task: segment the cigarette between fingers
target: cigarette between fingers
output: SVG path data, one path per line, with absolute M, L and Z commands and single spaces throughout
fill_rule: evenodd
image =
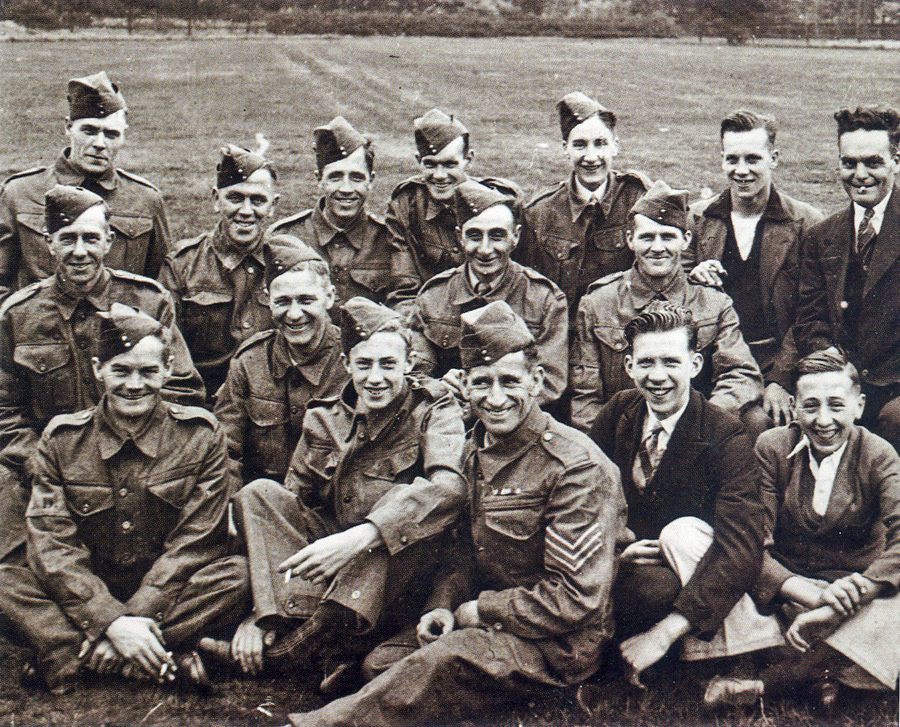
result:
M 292 576 L 292 569 L 288 569 L 285 574 L 285 578 L 284 580 L 285 584 L 289 583 L 290 580 Z
M 167 672 L 169 668 L 169 663 L 167 662 L 163 662 L 160 669 L 160 675 L 159 673 L 160 678 L 163 678 Z

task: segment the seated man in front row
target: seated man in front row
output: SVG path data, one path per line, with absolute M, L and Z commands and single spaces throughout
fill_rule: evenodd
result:
M 229 470 L 224 434 L 211 414 L 204 409 L 166 403 L 160 393 L 172 371 L 171 333 L 150 316 L 117 302 L 102 316 L 93 364 L 94 374 L 105 392 L 95 408 L 55 417 L 43 433 L 35 457 L 33 487 L 27 513 L 28 567 L 0 566 L 0 609 L 36 653 L 38 671 L 55 694 L 71 690 L 83 670 L 162 680 L 176 673 L 194 684 L 205 684 L 205 670 L 192 646 L 205 631 L 233 631 L 250 593 L 246 558 L 226 555 L 226 511 Z
M 415 301 L 411 326 L 417 334 L 414 340 L 418 355 L 431 375 L 439 377 L 458 388 L 460 362 L 459 347 L 461 325 L 460 314 L 496 300 L 504 300 L 523 319 L 535 338 L 539 361 L 544 372 L 544 385 L 539 395 L 539 404 L 556 402 L 566 388 L 568 360 L 568 330 L 566 297 L 558 287 L 542 275 L 511 260 L 510 255 L 518 243 L 520 232 L 518 200 L 470 179 L 457 186 L 455 193 L 456 216 L 461 226 L 459 234 L 465 258 L 463 265 L 437 274 L 425 283 Z
M 796 423 L 765 432 L 755 445 L 763 495 L 774 527 L 754 594 L 758 602 L 777 605 L 790 620 L 787 637 L 796 652 L 762 671 L 759 679 L 719 679 L 708 687 L 706 699 L 709 704 L 754 703 L 762 694 L 775 695 L 804 687 L 818 707 L 832 708 L 838 700 L 839 682 L 856 688 L 895 689 L 900 671 L 900 636 L 897 631 L 900 598 L 900 457 L 887 441 L 854 423 L 863 413 L 865 402 L 857 369 L 841 354 L 826 350 L 809 355 L 796 366 Z
M 366 659 L 369 672 L 382 672 L 357 693 L 335 701 L 312 713 L 290 715 L 294 726 L 357 725 L 376 727 L 451 723 L 475 717 L 482 722 L 486 709 L 583 681 L 599 668 L 601 650 L 612 634 L 610 594 L 615 564 L 615 542 L 623 526 L 624 504 L 618 470 L 585 435 L 560 424 L 537 406 L 543 375 L 532 336 L 523 321 L 501 300 L 462 315 L 463 330 L 460 346 L 466 389 L 477 423 L 467 444 L 465 462 L 468 496 L 454 503 L 464 519 L 462 557 L 445 560 L 446 571 L 438 579 L 427 610 L 417 626 L 379 648 Z M 420 512 L 428 525 L 431 502 L 445 497 L 439 489 L 421 482 L 404 491 L 394 490 L 372 515 L 419 488 Z
M 352 614 L 344 629 L 361 623 L 370 630 L 379 628 L 382 614 L 389 621 L 402 620 L 403 608 L 382 610 L 382 600 L 392 600 L 372 584 L 345 589 L 330 580 L 338 569 L 317 572 L 309 578 L 291 577 L 291 570 L 299 563 L 298 552 L 326 535 L 339 533 L 353 541 L 343 552 L 368 550 L 370 543 L 355 539 L 377 501 L 395 486 L 407 486 L 420 476 L 436 482 L 439 491 L 461 492 L 464 435 L 462 412 L 450 390 L 441 382 L 410 377 L 412 362 L 408 331 L 398 313 L 362 297 L 353 297 L 342 306 L 342 360 L 351 378 L 339 396 L 317 402 L 307 410 L 300 439 L 290 464 L 284 486 L 269 479 L 256 480 L 242 489 L 235 498 L 235 520 L 247 543 L 257 627 L 280 634 L 281 639 L 264 652 L 265 665 L 284 670 L 315 662 L 313 642 L 329 632 L 331 616 Z M 407 602 L 414 603 L 414 589 L 424 590 L 443 553 L 436 547 L 414 549 L 381 583 L 392 592 L 407 589 Z
M 690 385 L 704 361 L 697 349 L 697 330 L 688 311 L 665 304 L 654 304 L 631 321 L 623 332 L 628 345 L 624 366 L 636 389 L 617 393 L 600 411 L 590 435 L 620 468 L 628 510 L 628 526 L 633 541 L 619 555 L 620 572 L 615 591 L 619 635 L 629 637 L 620 647 L 624 658 L 638 673 L 660 660 L 676 641 L 684 637 L 683 656 L 690 660 L 733 655 L 783 643 L 776 621 L 759 615 L 746 593 L 759 573 L 765 526 L 764 510 L 753 466 L 752 445 L 739 419 L 706 400 Z
M 576 335 L 570 363 L 570 384 L 572 392 L 572 425 L 588 432 L 600 408 L 616 393 L 634 386 L 624 366 L 627 345 L 624 331 L 630 320 L 656 301 L 665 301 L 690 311 L 698 333 L 698 350 L 702 355 L 702 367 L 695 375 L 694 386 L 714 404 L 741 418 L 753 438 L 773 424 L 762 409 L 763 380 L 758 366 L 740 331 L 738 318 L 730 298 L 719 290 L 690 283 L 682 269 L 681 256 L 691 241 L 687 217 L 687 192 L 673 190 L 660 180 L 631 208 L 632 225 L 627 239 L 635 254 L 635 264 L 630 270 L 605 277 L 593 284 L 580 304 L 576 322 Z

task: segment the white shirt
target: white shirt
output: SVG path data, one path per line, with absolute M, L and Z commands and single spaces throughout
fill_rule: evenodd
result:
M 655 427 L 657 422 L 662 426 L 662 430 L 659 434 L 657 441 L 656 449 L 660 455 L 665 451 L 674 429 L 687 406 L 689 399 L 680 409 L 670 416 L 660 420 L 648 405 L 647 409 L 648 414 L 645 418 L 642 441 L 645 441 Z
M 889 193 L 873 208 L 873 215 L 871 220 L 873 228 L 877 235 L 880 231 L 883 222 L 885 211 L 891 197 L 891 193 Z M 854 226 L 855 234 L 858 234 L 861 222 L 867 209 L 854 202 L 853 204 L 854 212 Z
M 835 477 L 842 457 L 848 443 L 847 441 L 836 451 L 824 457 L 821 462 L 817 462 L 807 437 L 804 435 L 788 456 L 790 459 L 806 447 L 808 451 L 809 466 L 815 480 L 815 484 L 812 502 L 813 511 L 820 516 L 824 516 L 827 510 L 833 488 Z
M 747 260 L 750 254 L 753 243 L 755 238 L 757 226 L 762 217 L 762 213 L 751 217 L 738 216 L 735 212 L 731 212 L 731 218 L 732 228 L 733 228 L 738 249 L 742 260 Z
M 590 204 L 594 200 L 598 205 L 602 202 L 608 183 L 608 178 L 596 189 L 592 191 L 586 188 L 580 181 L 577 175 L 574 175 L 576 193 L 579 199 L 586 204 Z

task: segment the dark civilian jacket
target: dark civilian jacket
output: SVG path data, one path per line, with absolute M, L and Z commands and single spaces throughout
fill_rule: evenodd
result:
M 803 435 L 798 425 L 793 424 L 764 432 L 755 444 L 761 492 L 772 523 L 761 574 L 754 591 L 755 598 L 764 605 L 777 595 L 783 583 L 793 575 L 830 581 L 844 574 L 857 572 L 888 587 L 892 594 L 900 585 L 900 458 L 888 442 L 862 427 L 854 427 L 838 467 L 826 513 L 821 517 L 811 509 L 815 481 L 808 463 L 808 448 L 790 456 Z
M 689 516 L 700 518 L 714 527 L 713 542 L 674 604 L 674 608 L 688 619 L 694 632 L 702 636 L 711 636 L 743 594 L 751 588 L 760 570 L 766 519 L 753 466 L 752 445 L 739 419 L 704 399 L 692 388 L 688 405 L 678 421 L 655 473 L 642 493 L 633 482 L 632 469 L 642 438 L 647 405 L 637 390 L 620 391 L 601 409 L 590 435 L 620 469 L 628 510 L 628 527 L 638 539 L 656 539 L 664 526 L 678 518 Z
M 900 383 L 900 189 L 895 186 L 885 211 L 882 225 L 874 245 L 863 288 L 856 341 L 852 341 L 844 325 L 845 285 L 851 250 L 855 242 L 854 216 L 852 204 L 812 227 L 801 241 L 801 261 L 797 320 L 793 331 L 800 356 L 837 344 L 854 352 L 853 358 L 864 381 L 878 387 Z

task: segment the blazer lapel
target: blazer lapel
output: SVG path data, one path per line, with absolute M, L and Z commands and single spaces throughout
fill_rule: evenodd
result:
M 881 228 L 876 238 L 869 272 L 867 276 L 862 296 L 867 296 L 875 285 L 891 267 L 895 263 L 900 252 L 900 245 L 898 245 L 898 236 L 900 236 L 900 190 L 895 186 L 891 194 L 891 198 L 886 208 Z
M 855 241 L 855 233 L 853 225 L 853 209 L 851 205 L 836 216 L 828 234 L 828 254 L 823 254 L 822 258 L 830 257 L 839 259 L 840 263 L 832 279 L 826 271 L 826 289 L 832 280 L 835 286 L 829 291 L 831 298 L 829 302 L 833 310 L 841 312 L 838 320 L 842 320 L 842 311 L 840 304 L 844 297 L 847 269 L 848 269 L 850 252 Z
M 773 198 L 769 201 L 768 209 L 773 211 L 772 217 L 764 222 L 760 253 L 760 280 L 762 289 L 769 292 L 770 299 L 773 288 L 773 281 L 784 264 L 787 255 L 793 243 L 795 231 L 785 211 L 779 193 L 773 187 L 772 192 Z
M 690 470 L 691 465 L 700 455 L 707 445 L 697 434 L 702 432 L 705 403 L 700 393 L 691 388 L 689 401 L 685 410 L 675 427 L 662 458 L 651 481 L 648 485 L 648 489 L 655 485 L 657 476 L 673 467 L 683 472 Z
M 847 446 L 836 473 L 829 502 L 824 516 L 817 530 L 824 531 L 834 526 L 855 498 L 857 471 L 861 441 L 860 432 L 857 426 L 853 428 Z

